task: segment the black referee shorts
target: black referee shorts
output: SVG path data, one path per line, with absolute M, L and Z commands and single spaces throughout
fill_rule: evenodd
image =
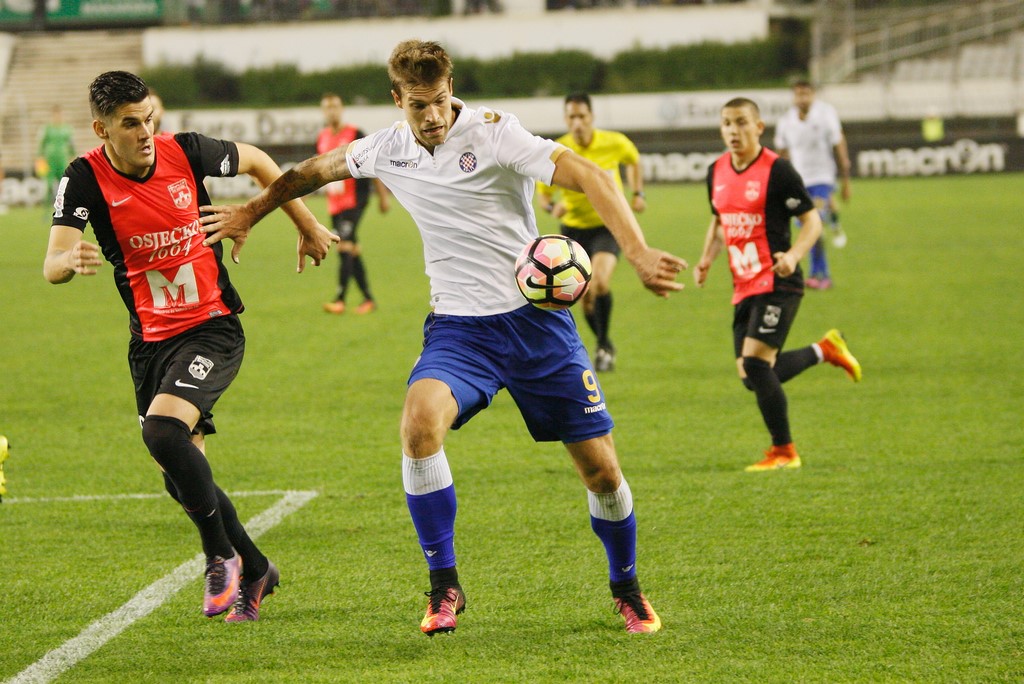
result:
M 591 257 L 599 252 L 608 252 L 618 257 L 621 250 L 614 237 L 604 225 L 591 228 L 573 228 L 561 224 L 562 234 L 578 242 Z

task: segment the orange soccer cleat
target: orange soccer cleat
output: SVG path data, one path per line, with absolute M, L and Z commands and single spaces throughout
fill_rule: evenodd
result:
M 854 382 L 860 382 L 862 375 L 861 366 L 857 359 L 852 355 L 842 334 L 839 330 L 833 329 L 828 331 L 818 344 L 822 352 L 823 360 L 837 367 L 841 367 Z
M 637 591 L 618 597 L 613 597 L 616 607 L 616 611 L 624 617 L 626 631 L 630 633 L 651 633 L 659 631 L 662 627 L 661 619 L 641 592 Z
M 333 314 L 340 315 L 344 313 L 346 309 L 345 303 L 341 301 L 337 301 L 333 302 L 328 302 L 323 304 L 324 311 Z
M 358 314 L 363 315 L 371 313 L 376 310 L 377 307 L 374 300 L 365 300 L 357 307 L 355 312 Z
M 441 587 L 425 593 L 429 598 L 427 609 L 420 626 L 421 631 L 428 636 L 432 636 L 438 633 L 452 633 L 456 628 L 457 616 L 464 611 L 466 603 L 465 595 L 460 587 Z
M 793 444 L 789 444 L 780 446 L 773 446 L 764 453 L 766 457 L 762 460 L 745 468 L 745 472 L 755 472 L 784 469 L 795 469 L 800 468 L 802 464 L 800 457 L 797 453 Z

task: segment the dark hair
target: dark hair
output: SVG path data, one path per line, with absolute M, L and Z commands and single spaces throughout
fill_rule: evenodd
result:
M 433 85 L 442 79 L 446 81 L 452 77 L 453 67 L 450 57 L 441 45 L 435 42 L 412 39 L 399 43 L 394 49 L 388 61 L 388 74 L 394 91 L 400 94 L 403 85 Z
M 89 86 L 89 98 L 91 111 L 94 118 L 108 118 L 114 115 L 118 108 L 125 104 L 138 103 L 149 97 L 150 90 L 142 78 L 134 74 L 123 71 L 110 71 L 99 75 Z
M 816 89 L 812 81 L 805 77 L 799 77 L 794 79 L 790 82 L 790 86 L 792 89 L 801 88 L 807 88 L 812 90 Z
M 580 92 L 575 92 L 567 95 L 564 100 L 564 104 L 575 103 L 585 104 L 591 112 L 593 109 L 590 96 L 586 93 Z
M 748 107 L 752 109 L 754 113 L 760 116 L 759 106 L 751 99 L 743 97 L 737 97 L 730 100 L 723 105 L 722 109 Z

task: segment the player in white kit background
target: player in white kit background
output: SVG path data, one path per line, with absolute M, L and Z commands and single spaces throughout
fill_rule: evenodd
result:
M 799 80 L 793 83 L 794 104 L 779 120 L 775 133 L 775 147 L 780 156 L 790 160 L 801 177 L 819 212 L 824 227 L 831 231 L 834 246 L 840 248 L 846 245 L 846 236 L 840 224 L 834 198 L 838 175 L 840 195 L 845 203 L 851 199 L 850 164 L 846 140 L 838 114 L 833 106 L 816 98 L 815 87 L 809 81 Z M 804 283 L 810 289 L 830 289 L 833 283 L 827 260 L 823 236 L 811 248 L 809 274 Z

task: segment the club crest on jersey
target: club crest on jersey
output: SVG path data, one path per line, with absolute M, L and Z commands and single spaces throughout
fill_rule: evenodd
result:
M 765 312 L 763 316 L 763 323 L 765 327 L 772 328 L 777 326 L 780 320 L 781 314 L 781 308 L 773 305 L 769 305 L 765 307 Z
M 757 180 L 751 180 L 747 182 L 745 193 L 745 198 L 749 201 L 754 201 L 760 196 L 761 190 L 761 182 Z
M 204 357 L 197 355 L 194 360 L 190 363 L 188 370 L 191 375 L 198 380 L 204 380 L 214 365 L 214 362 Z
M 169 192 L 176 207 L 180 209 L 187 209 L 190 205 L 192 201 L 192 194 L 186 179 L 182 179 L 167 186 Z
M 471 152 L 466 152 L 461 155 L 459 162 L 459 166 L 462 171 L 469 174 L 477 168 L 477 157 Z

